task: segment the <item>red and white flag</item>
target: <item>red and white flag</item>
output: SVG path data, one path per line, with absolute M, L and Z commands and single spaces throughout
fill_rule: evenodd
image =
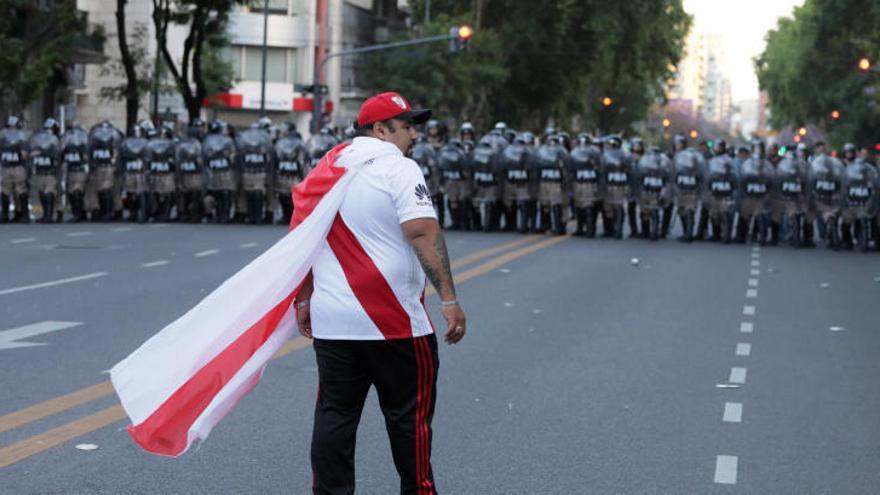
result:
M 194 442 L 206 439 L 214 426 L 258 383 L 269 360 L 297 330 L 293 300 L 317 258 L 352 178 L 373 159 L 396 151 L 393 145 L 376 140 L 364 140 L 355 146 L 340 145 L 328 152 L 306 179 L 293 190 L 295 210 L 290 232 L 268 250 L 227 280 L 189 311 L 155 335 L 111 369 L 111 381 L 131 422 L 127 430 L 136 443 L 149 452 L 175 457 L 184 453 Z

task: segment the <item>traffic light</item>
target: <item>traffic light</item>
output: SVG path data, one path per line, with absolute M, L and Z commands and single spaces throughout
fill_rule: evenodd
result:
M 864 57 L 859 60 L 858 65 L 859 69 L 863 71 L 868 71 L 871 67 L 871 63 L 869 59 Z
M 662 126 L 665 128 L 667 128 L 671 126 L 671 122 L 670 119 L 666 118 L 665 117 L 662 121 Z
M 468 49 L 474 33 L 473 29 L 469 26 L 466 25 L 462 26 L 457 26 L 450 28 L 450 52 L 455 52 L 464 51 Z
M 607 96 L 602 99 L 602 104 L 604 107 L 608 107 L 612 105 L 613 104 L 613 100 L 609 97 L 608 98 Z
M 707 146 L 709 149 L 713 149 L 714 147 L 714 141 L 710 139 L 710 140 L 707 141 Z
M 875 151 L 876 151 L 880 152 L 880 143 L 876 143 L 874 146 Z
M 840 111 L 836 109 L 834 109 L 831 113 L 831 118 L 834 120 L 838 120 L 840 117 Z

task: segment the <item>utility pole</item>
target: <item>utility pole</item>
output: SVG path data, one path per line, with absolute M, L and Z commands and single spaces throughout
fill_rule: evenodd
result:
M 262 49 L 262 64 L 261 87 L 260 116 L 263 118 L 266 114 L 265 106 L 266 92 L 267 54 L 267 31 L 269 7 L 269 0 L 264 0 L 264 15 Z

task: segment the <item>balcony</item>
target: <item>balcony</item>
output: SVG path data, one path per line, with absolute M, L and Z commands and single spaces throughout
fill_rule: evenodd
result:
M 267 45 L 271 47 L 298 48 L 309 46 L 309 29 L 307 16 L 299 16 L 277 15 L 270 14 L 268 18 Z M 261 13 L 237 12 L 230 15 L 228 31 L 232 45 L 248 45 L 257 46 L 262 45 L 263 37 L 263 17 Z

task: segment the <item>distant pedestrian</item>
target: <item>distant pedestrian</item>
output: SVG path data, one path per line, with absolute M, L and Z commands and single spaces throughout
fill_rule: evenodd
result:
M 353 179 L 318 258 L 295 301 L 299 330 L 313 339 L 320 380 L 312 440 L 313 493 L 318 494 L 353 494 L 355 489 L 354 460 L 356 432 L 369 387 L 375 386 L 389 434 L 393 459 L 401 480 L 401 494 L 436 494 L 430 456 L 438 364 L 436 336 L 423 302 L 426 275 L 440 296 L 443 315 L 447 322 L 445 340 L 452 345 L 465 337 L 465 316 L 456 299 L 446 246 L 420 166 L 405 156 L 417 134 L 413 126 L 428 120 L 430 110 L 414 110 L 398 93 L 384 93 L 368 99 L 359 110 L 357 121 L 358 135 L 350 145 L 336 146 L 301 185 L 305 189 L 338 166 L 348 166 L 354 160 L 367 163 Z

